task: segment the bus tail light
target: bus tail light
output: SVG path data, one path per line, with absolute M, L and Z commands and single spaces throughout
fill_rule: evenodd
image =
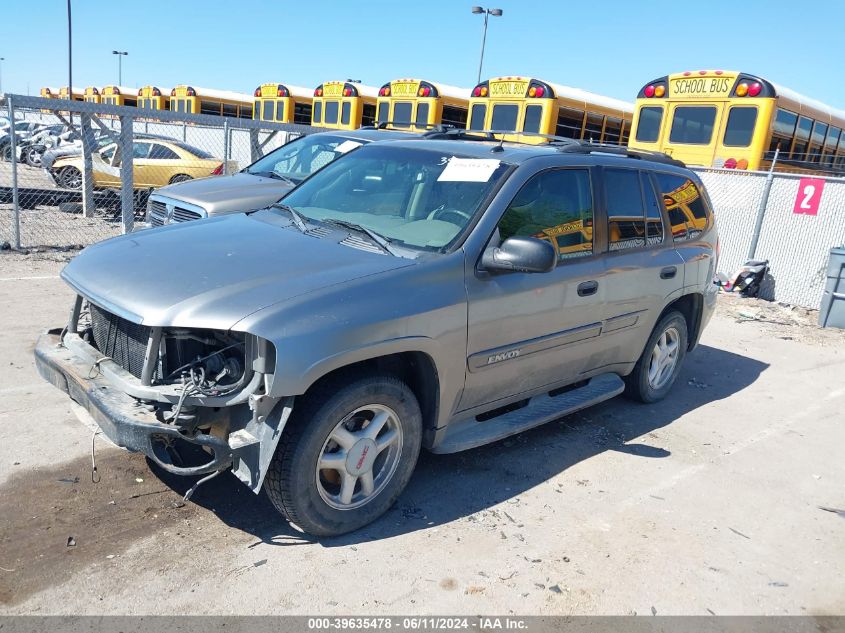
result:
M 488 82 L 485 81 L 475 86 L 472 92 L 472 97 L 487 97 L 489 90 L 488 86 Z
M 665 94 L 666 89 L 664 85 L 656 85 L 654 93 L 655 97 L 663 97 Z
M 762 89 L 762 85 L 758 82 L 754 82 L 748 86 L 748 96 L 754 97 L 760 94 Z
M 390 96 L 390 85 L 386 85 L 381 88 L 379 92 L 379 96 L 383 96 L 385 97 Z
M 749 91 L 749 87 L 748 84 L 743 82 L 736 86 L 736 96 L 743 97 L 747 95 Z
M 346 97 L 350 96 L 351 94 L 351 89 L 347 88 L 344 88 L 343 91 L 343 96 Z
M 419 89 L 418 94 L 419 96 L 424 97 L 429 97 L 431 94 L 431 88 L 427 86 L 424 86 Z
M 210 175 L 213 176 L 218 176 L 223 174 L 224 169 L 224 164 L 222 163 L 216 167 L 211 173 Z
M 171 97 L 175 97 L 176 95 L 176 90 L 174 89 L 172 89 L 170 95 Z
M 748 169 L 748 167 L 749 163 L 747 159 L 741 159 L 737 161 L 736 166 L 737 169 L 744 170 Z
M 256 88 L 254 92 L 254 97 L 260 97 L 261 95 L 261 88 L 259 87 L 260 88 Z
M 323 91 L 322 87 L 319 87 L 315 89 L 314 94 L 315 97 L 320 97 L 323 95 Z
M 143 96 L 143 89 L 139 89 L 137 94 L 139 95 L 137 96 Z M 95 95 L 96 93 L 96 88 L 95 90 Z
M 730 158 L 726 159 L 723 165 L 724 169 L 735 169 L 737 166 L 737 160 L 733 158 Z
M 649 98 L 653 97 L 655 93 L 655 89 L 653 85 L 649 85 L 644 89 L 644 93 L 647 98 Z
M 156 97 L 157 97 L 161 96 L 161 92 L 160 89 L 156 88 L 154 88 L 152 92 L 152 95 Z
M 196 96 L 196 92 L 192 87 L 188 87 L 186 91 L 186 96 L 190 97 L 194 97 Z
M 282 85 L 278 85 L 277 88 L 277 97 L 288 97 L 289 95 L 288 89 L 284 86 Z

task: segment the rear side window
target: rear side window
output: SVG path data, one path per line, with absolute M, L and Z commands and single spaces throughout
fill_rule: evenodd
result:
M 316 100 L 313 105 L 313 123 L 321 123 L 322 119 L 322 102 Z
M 712 138 L 717 109 L 711 106 L 680 106 L 675 108 L 670 135 L 670 142 L 684 144 L 709 144 Z
M 179 156 L 171 149 L 163 145 L 157 144 L 153 144 L 149 156 L 150 159 L 165 160 L 178 160 Z
M 658 140 L 663 114 L 663 107 L 654 107 L 648 106 L 640 109 L 636 135 L 636 140 L 640 142 L 655 142 Z
M 351 107 L 351 103 L 347 102 L 342 103 L 341 120 L 341 124 L 346 125 L 350 124 Z
M 561 260 L 592 255 L 593 249 L 593 207 L 589 171 L 585 169 L 559 169 L 542 172 L 536 175 L 523 186 L 513 199 L 499 223 L 500 240 L 515 236 L 531 236 L 548 241 L 555 247 Z
M 418 129 L 425 129 L 425 127 L 428 123 L 429 109 L 429 103 L 419 103 L 417 106 L 416 118 L 415 121 L 417 125 Z
M 471 111 L 470 126 L 470 130 L 483 130 L 485 126 L 486 108 L 486 104 L 474 104 Z
M 756 106 L 739 106 L 731 108 L 729 114 L 723 141 L 724 146 L 739 147 L 747 147 L 751 142 L 757 118 L 757 112 L 758 110 Z
M 389 102 L 383 102 L 378 103 L 377 122 L 380 123 L 385 122 L 389 122 Z
M 284 121 L 285 117 L 285 101 L 278 101 L 276 104 L 276 121 Z
M 709 225 L 711 221 L 711 213 L 697 187 L 690 179 L 672 174 L 656 173 L 658 187 L 668 214 L 672 233 L 675 242 L 691 240 L 697 238 Z
M 646 231 L 645 212 L 639 171 L 634 170 L 606 169 L 604 175 L 608 223 L 608 241 L 610 250 L 620 250 L 645 246 L 646 242 Z
M 509 104 L 498 104 L 493 106 L 491 126 L 492 130 L 498 130 L 515 131 L 516 127 L 518 111 L 518 106 Z

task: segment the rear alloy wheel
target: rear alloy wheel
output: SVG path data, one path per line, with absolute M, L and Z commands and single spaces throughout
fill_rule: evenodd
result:
M 188 181 L 193 179 L 190 175 L 181 174 L 175 176 L 170 179 L 169 184 L 176 184 L 176 183 Z
M 688 346 L 688 333 L 686 321 L 683 315 L 675 310 L 664 316 L 655 327 L 633 372 L 625 378 L 626 386 L 625 392 L 628 396 L 646 403 L 657 402 L 667 395 L 678 375 Z
M 418 402 L 409 387 L 395 377 L 378 375 L 324 384 L 306 397 L 285 429 L 265 480 L 265 489 L 274 506 L 292 522 L 308 533 L 319 536 L 334 536 L 352 531 L 370 523 L 387 511 L 407 484 L 418 459 L 422 436 L 422 418 Z
M 82 174 L 80 170 L 75 167 L 70 166 L 62 168 L 59 172 L 59 183 L 63 188 L 72 189 L 82 189 Z
M 26 150 L 24 156 L 24 160 L 29 166 L 36 167 L 40 167 L 42 162 L 41 158 L 42 158 L 43 151 L 38 149 L 39 148 L 31 147 Z

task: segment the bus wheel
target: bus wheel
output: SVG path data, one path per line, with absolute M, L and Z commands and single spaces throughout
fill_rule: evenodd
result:
M 181 174 L 174 176 L 170 179 L 169 184 L 174 184 L 185 181 L 192 180 L 191 176 L 184 174 Z

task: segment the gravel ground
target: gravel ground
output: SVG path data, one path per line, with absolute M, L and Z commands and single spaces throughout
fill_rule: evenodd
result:
M 92 432 L 87 418 L 64 395 L 36 376 L 31 353 L 38 331 L 64 323 L 72 295 L 56 277 L 68 253 L 0 254 L 0 287 L 5 307 L 0 314 L 0 391 L 5 399 L 0 415 L 0 613 L 161 614 L 189 613 L 276 614 L 722 614 L 831 615 L 845 612 L 845 462 L 842 458 L 845 354 L 843 331 L 816 329 L 813 313 L 725 294 L 699 348 L 689 356 L 673 394 L 657 405 L 636 405 L 620 398 L 498 443 L 456 455 L 423 455 L 410 485 L 392 510 L 374 525 L 342 538 L 312 540 L 291 528 L 274 513 L 265 497 L 253 495 L 228 474 L 206 484 L 184 508 L 173 504 L 191 483 L 151 470 L 143 458 L 95 441 L 100 484 L 91 483 Z

